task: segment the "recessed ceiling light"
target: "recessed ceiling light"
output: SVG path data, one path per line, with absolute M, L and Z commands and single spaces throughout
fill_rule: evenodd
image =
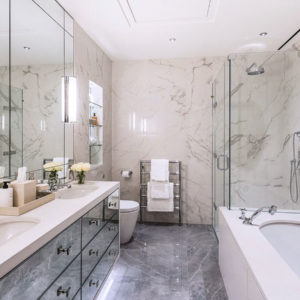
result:
M 170 39 L 169 37 L 169 41 L 172 43 L 176 42 L 176 38 L 175 37 L 171 37 Z
M 259 33 L 260 37 L 261 35 L 262 37 L 267 35 L 269 33 L 265 32 L 263 32 Z
M 22 48 L 26 51 L 32 50 L 31 49 L 31 48 L 26 46 L 25 46 Z

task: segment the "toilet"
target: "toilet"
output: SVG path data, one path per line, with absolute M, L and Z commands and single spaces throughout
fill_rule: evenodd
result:
M 139 205 L 140 204 L 135 201 L 129 200 L 120 200 L 120 243 L 123 244 L 129 242 L 133 234 L 137 220 L 139 211 Z

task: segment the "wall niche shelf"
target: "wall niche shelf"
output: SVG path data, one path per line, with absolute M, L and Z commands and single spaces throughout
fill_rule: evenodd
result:
M 103 127 L 103 125 L 99 125 L 89 124 L 90 127 Z
M 103 161 L 103 91 L 102 87 L 91 81 L 89 81 L 89 141 L 89 160 L 90 164 L 97 165 L 102 165 Z

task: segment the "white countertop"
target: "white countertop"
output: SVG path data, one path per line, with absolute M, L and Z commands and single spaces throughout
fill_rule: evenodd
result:
M 83 197 L 74 199 L 56 199 L 29 212 L 21 215 L 20 218 L 27 217 L 39 220 L 39 223 L 21 234 L 7 241 L 4 245 L 0 246 L 0 278 L 40 248 L 79 218 L 104 199 L 120 186 L 119 182 L 99 181 L 87 181 L 86 185 L 93 185 L 97 186 L 97 189 L 93 190 Z M 0 220 L 11 218 L 19 218 L 19 217 L 0 216 Z
M 277 221 L 293 221 L 300 222 L 300 214 L 282 213 L 277 213 L 272 216 L 265 212 L 255 218 L 253 223 L 260 226 L 243 225 L 239 217 L 241 215 L 240 211 L 232 210 L 222 207 L 220 209 L 228 224 L 231 231 L 247 262 L 259 285 L 262 292 L 267 299 L 274 300 L 281 300 L 285 299 L 292 300 L 300 300 L 300 280 L 297 275 L 284 260 L 260 231 L 259 227 L 265 223 Z M 249 216 L 254 212 L 247 212 L 245 216 Z

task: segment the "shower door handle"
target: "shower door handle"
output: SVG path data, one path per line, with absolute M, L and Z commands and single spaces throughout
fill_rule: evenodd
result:
M 217 169 L 223 171 L 224 171 L 228 170 L 229 166 L 229 159 L 227 155 L 220 154 L 222 155 L 218 155 L 217 158 Z M 221 157 L 223 160 L 223 167 L 220 167 L 220 161 Z

